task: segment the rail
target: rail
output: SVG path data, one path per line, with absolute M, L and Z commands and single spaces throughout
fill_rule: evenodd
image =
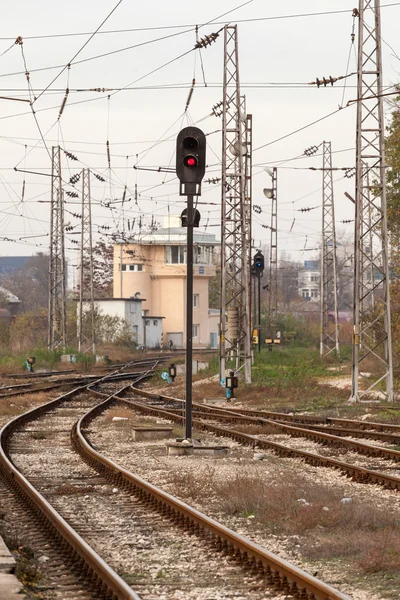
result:
M 34 419 L 92 386 L 93 382 L 73 389 L 45 404 L 30 410 L 10 420 L 0 431 L 0 465 L 4 478 L 12 487 L 17 489 L 28 502 L 39 514 L 42 519 L 60 541 L 60 548 L 66 552 L 70 559 L 77 560 L 85 569 L 89 583 L 97 592 L 119 600 L 140 600 L 140 596 L 118 575 L 109 566 L 58 513 L 49 503 L 18 470 L 7 455 L 8 444 L 11 435 L 14 430 L 26 422 Z M 111 375 L 105 375 L 94 382 L 98 384 L 108 380 Z M 136 374 L 139 380 L 150 376 L 149 372 L 140 375 Z M 114 399 L 117 392 L 109 396 Z

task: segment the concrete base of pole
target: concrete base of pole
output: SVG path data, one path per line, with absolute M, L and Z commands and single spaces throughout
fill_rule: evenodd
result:
M 194 454 L 194 448 L 193 444 L 187 440 L 183 440 L 182 442 L 178 441 L 174 442 L 166 442 L 166 454 L 169 456 L 185 456 Z

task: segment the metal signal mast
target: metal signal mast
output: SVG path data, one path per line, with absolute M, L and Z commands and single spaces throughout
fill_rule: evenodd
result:
M 236 372 L 244 367 L 245 381 L 251 383 L 250 286 L 251 216 L 251 199 L 246 191 L 252 189 L 248 184 L 250 180 L 246 178 L 246 166 L 251 136 L 247 126 L 248 122 L 244 98 L 241 97 L 239 79 L 237 25 L 224 27 L 224 67 L 223 90 L 222 154 L 221 263 L 221 303 L 220 326 L 220 379 L 225 378 L 227 361 L 234 360 Z
M 356 160 L 356 195 L 354 271 L 354 320 L 352 386 L 351 401 L 357 401 L 372 392 L 382 392 L 387 400 L 393 400 L 393 383 L 390 306 L 386 198 L 386 168 L 384 144 L 384 122 L 382 92 L 382 69 L 380 0 L 359 0 L 358 78 Z M 375 363 L 375 372 L 367 379 L 362 373 L 366 359 Z M 359 378 L 367 384 L 360 389 Z
M 94 305 L 93 261 L 92 248 L 92 230 L 91 207 L 90 176 L 90 169 L 82 169 L 82 224 L 80 250 L 80 278 L 78 328 L 78 346 L 79 352 L 86 352 L 90 351 L 94 354 L 96 353 L 95 340 Z M 87 325 L 83 321 L 88 321 Z
M 278 231 L 277 208 L 277 168 L 273 167 L 272 172 L 268 171 L 272 178 L 272 188 L 264 189 L 264 195 L 271 200 L 271 223 L 270 252 L 269 275 L 269 282 L 268 287 L 269 291 L 268 314 L 268 328 L 267 335 L 274 338 L 276 333 L 271 330 L 278 324 L 276 323 L 278 310 Z
M 339 355 L 338 301 L 337 259 L 336 252 L 336 244 L 335 221 L 332 164 L 331 142 L 323 142 L 323 192 L 322 225 L 321 270 L 321 319 L 320 342 L 320 356 L 326 356 L 335 351 Z
M 66 292 L 65 269 L 64 224 L 64 213 L 63 196 L 61 172 L 61 159 L 60 146 L 52 147 L 52 172 L 51 195 L 50 236 L 49 288 L 48 336 L 48 347 L 51 349 L 66 345 Z

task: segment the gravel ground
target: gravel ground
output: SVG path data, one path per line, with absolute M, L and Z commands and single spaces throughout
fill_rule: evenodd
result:
M 198 539 L 184 532 L 121 490 L 110 485 L 85 464 L 70 445 L 69 434 L 72 424 L 97 401 L 84 398 L 80 401 L 73 401 L 29 424 L 12 438 L 10 450 L 14 463 L 64 517 L 113 568 L 146 600 L 262 600 L 268 598 L 275 600 L 286 598 L 282 594 L 268 590 L 260 580 L 250 575 L 224 556 L 211 550 Z
M 265 450 L 265 460 L 255 462 L 253 450 L 242 446 L 227 438 L 220 439 L 211 434 L 198 434 L 203 443 L 216 443 L 230 447 L 229 455 L 221 458 L 188 456 L 184 457 L 165 456 L 165 441 L 133 442 L 129 423 L 125 421 L 111 421 L 106 412 L 92 424 L 90 438 L 97 449 L 135 473 L 172 494 L 177 495 L 175 482 L 188 473 L 207 479 L 207 469 L 213 469 L 213 476 L 222 481 L 235 476 L 239 469 L 258 474 L 265 479 L 278 477 L 283 479 L 289 474 L 298 473 L 307 482 L 325 485 L 329 495 L 329 488 L 340 489 L 343 496 L 373 504 L 391 512 L 398 511 L 400 519 L 400 495 L 376 486 L 359 484 L 345 478 L 335 471 L 325 468 L 312 466 L 295 459 L 287 458 L 281 459 Z M 249 537 L 269 550 L 312 573 L 319 572 L 317 577 L 348 594 L 356 600 L 385 600 L 394 596 L 365 591 L 368 581 L 356 586 L 347 582 L 341 567 L 332 562 L 304 560 L 300 552 L 299 536 L 273 535 L 253 522 L 251 515 L 247 518 L 228 515 L 220 510 L 217 499 L 212 497 L 212 490 L 208 490 L 205 481 L 204 494 L 188 502 L 238 532 Z M 340 454 L 340 459 L 353 461 L 377 469 L 388 468 L 390 461 L 366 458 L 354 453 Z M 307 440 L 280 435 L 266 437 L 291 444 L 295 447 L 315 451 L 316 444 Z M 136 415 L 135 422 L 166 424 L 164 420 Z M 332 449 L 320 446 L 319 451 L 329 453 Z

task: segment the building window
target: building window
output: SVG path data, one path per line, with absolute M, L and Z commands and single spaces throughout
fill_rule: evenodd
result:
M 166 246 L 166 264 L 186 264 L 186 250 L 185 246 Z
M 120 265 L 120 270 L 123 271 L 129 271 L 133 272 L 138 271 L 143 271 L 143 265 L 141 264 L 124 264 Z
M 312 290 L 311 291 L 311 297 L 314 298 L 318 298 L 318 290 L 314 290 L 316 289 Z
M 199 304 L 199 296 L 198 294 L 194 294 L 193 297 L 193 308 L 198 308 Z
M 157 320 L 153 320 L 153 325 L 156 326 L 158 325 L 158 321 Z
M 318 282 L 318 278 L 319 279 L 317 275 L 312 275 L 311 278 L 311 282 Z
M 307 289 L 303 289 L 302 292 L 302 297 L 304 298 L 308 298 L 309 296 L 309 290 Z
M 198 338 L 199 336 L 199 324 L 193 324 L 193 338 Z
M 146 320 L 145 323 L 146 326 L 150 326 L 150 320 Z

